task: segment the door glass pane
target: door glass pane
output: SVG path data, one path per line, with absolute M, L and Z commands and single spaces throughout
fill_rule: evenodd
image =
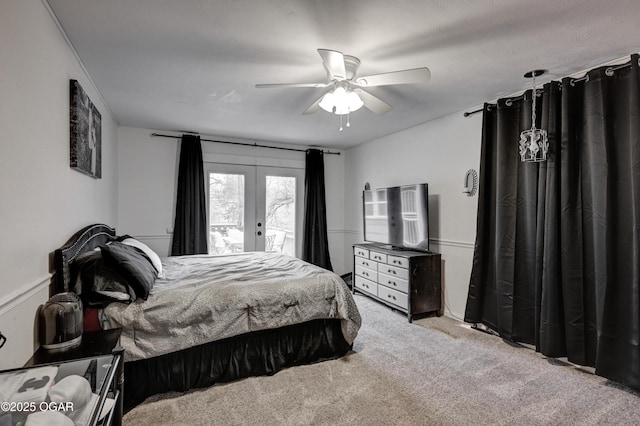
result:
M 209 173 L 209 183 L 210 239 L 209 254 L 220 254 L 244 251 L 244 236 L 245 226 L 244 222 L 245 196 L 245 177 L 241 174 L 219 173 Z
M 265 221 L 266 225 L 265 232 L 265 251 L 270 252 L 281 252 L 293 256 L 295 255 L 295 245 L 296 194 L 296 177 L 274 176 L 266 175 L 266 188 L 265 192 L 266 198 Z

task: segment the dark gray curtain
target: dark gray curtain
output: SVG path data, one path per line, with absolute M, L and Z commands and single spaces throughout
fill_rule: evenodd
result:
M 177 189 L 176 210 L 171 255 L 173 256 L 199 254 L 207 254 L 207 240 L 208 234 L 206 226 L 205 181 L 204 182 L 203 162 L 200 137 L 192 135 L 183 135 L 181 142 Z
M 574 363 L 595 367 L 597 374 L 640 389 L 640 76 L 638 55 L 633 55 L 629 66 L 613 71 L 603 67 L 590 71 L 586 80 L 575 81 L 569 78 L 547 84 L 537 102 L 541 127 L 549 132 L 550 156 L 546 163 L 520 163 L 518 153 L 518 134 L 531 126 L 531 91 L 527 92 L 524 99 L 501 100 L 495 105 L 485 105 L 483 125 L 477 232 L 465 321 L 485 324 L 507 339 L 533 344 L 542 354 L 552 357 L 566 357 Z
M 323 153 L 321 150 L 313 149 L 306 150 L 305 173 L 304 218 L 303 223 L 303 242 L 302 259 L 308 262 L 332 271 L 332 269 L 329 252 L 327 232 L 325 187 Z

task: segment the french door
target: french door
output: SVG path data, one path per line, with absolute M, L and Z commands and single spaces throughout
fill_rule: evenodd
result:
M 206 163 L 205 168 L 208 191 L 209 247 L 209 254 L 219 254 L 254 251 L 280 252 L 294 256 L 301 252 L 301 232 L 303 208 L 303 189 L 304 169 L 291 168 L 213 163 Z

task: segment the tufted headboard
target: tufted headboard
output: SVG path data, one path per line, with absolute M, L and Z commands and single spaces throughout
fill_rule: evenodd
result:
M 85 252 L 92 250 L 101 245 L 116 238 L 115 229 L 107 225 L 101 224 L 93 224 L 86 227 L 77 232 L 61 247 L 54 251 L 54 289 L 55 293 L 70 291 L 70 282 L 71 278 L 70 265 L 73 260 L 79 255 Z

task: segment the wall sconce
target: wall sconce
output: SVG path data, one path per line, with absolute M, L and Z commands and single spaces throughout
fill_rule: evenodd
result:
M 470 197 L 476 194 L 478 186 L 478 175 L 475 169 L 471 169 L 466 172 L 464 179 L 464 184 L 463 193 Z

